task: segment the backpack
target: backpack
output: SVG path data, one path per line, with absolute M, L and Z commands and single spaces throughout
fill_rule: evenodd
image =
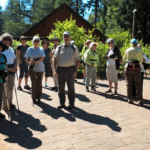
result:
M 71 47 L 75 53 L 75 48 L 72 44 Z M 59 53 L 62 47 L 62 45 L 60 45 L 59 49 Z
M 6 71 L 5 73 L 7 59 L 6 59 L 5 55 L 0 53 L 0 57 L 3 57 L 5 62 L 0 62 L 0 76 L 2 77 L 3 81 L 4 84 L 6 82 L 5 78 L 7 75 Z
M 147 70 L 149 68 L 149 64 L 143 62 L 142 65 L 143 63 L 144 69 L 145 70 Z M 146 56 L 149 58 L 147 55 Z

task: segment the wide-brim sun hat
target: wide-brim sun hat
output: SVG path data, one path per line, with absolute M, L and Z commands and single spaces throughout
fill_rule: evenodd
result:
M 55 36 L 52 40 L 52 42 L 55 41 L 59 41 L 60 43 L 60 39 L 59 39 L 56 37 Z
M 3 49 L 2 48 L 2 52 L 6 50 L 7 49 L 8 49 L 7 45 L 6 45 L 1 41 L 0 40 L 0 45 L 1 45 Z
M 97 42 L 93 42 L 91 43 L 89 49 L 90 47 L 90 50 L 95 43 L 98 47 L 98 43 Z
M 32 44 L 33 44 L 35 40 L 39 40 L 40 43 L 40 38 L 38 36 L 34 36 L 32 40 Z
M 87 43 L 92 43 L 92 41 L 91 40 L 87 40 L 84 44 L 85 45 L 89 44 Z

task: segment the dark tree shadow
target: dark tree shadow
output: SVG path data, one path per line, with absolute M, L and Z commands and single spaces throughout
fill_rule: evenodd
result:
M 26 148 L 27 149 L 33 149 L 37 148 L 42 145 L 42 141 L 40 139 L 33 137 L 32 131 L 31 131 L 27 128 L 33 129 L 31 130 L 43 132 L 46 131 L 46 127 L 43 125 L 41 125 L 39 119 L 36 119 L 30 115 L 25 113 L 21 111 L 19 111 L 19 114 L 17 110 L 16 110 L 14 111 L 12 111 L 12 122 L 8 121 L 9 120 L 2 119 L 0 125 L 0 133 L 5 135 L 8 136 L 5 140 L 6 141 L 10 143 L 17 143 L 22 147 Z M 14 123 L 13 121 L 17 122 L 19 124 Z
M 72 121 L 76 121 L 76 118 L 83 120 L 87 122 L 101 125 L 106 125 L 112 129 L 112 130 L 120 132 L 121 130 L 121 129 L 118 125 L 118 123 L 114 121 L 107 117 L 103 117 L 98 115 L 92 114 L 89 113 L 79 108 L 75 107 L 74 110 L 70 110 L 66 108 L 65 109 L 70 113 L 66 113 L 62 110 L 60 110 L 51 106 L 50 106 L 43 102 L 41 102 L 38 106 L 43 110 L 42 113 L 45 113 L 55 119 L 60 119 L 58 118 L 63 117 L 72 122 Z

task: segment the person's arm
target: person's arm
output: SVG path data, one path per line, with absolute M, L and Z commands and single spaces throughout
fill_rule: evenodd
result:
M 21 51 L 17 49 L 17 57 L 19 61 L 20 64 L 22 64 L 22 62 L 20 58 L 20 55 Z
M 33 63 L 37 64 L 42 62 L 44 60 L 44 56 L 42 56 L 39 60 L 35 61 L 33 59 Z
M 90 51 L 88 51 L 85 58 L 85 63 L 89 65 L 90 67 L 91 65 L 91 61 L 89 60 L 90 56 Z
M 49 54 L 50 60 L 50 64 L 52 64 L 52 54 L 51 53 Z
M 57 67 L 57 58 L 54 58 L 54 73 L 56 77 L 58 76 Z
M 143 58 L 144 59 L 143 62 L 149 64 L 150 64 L 150 60 L 144 53 Z

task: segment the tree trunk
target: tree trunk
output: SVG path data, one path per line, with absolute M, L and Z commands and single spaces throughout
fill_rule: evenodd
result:
M 103 18 L 104 24 L 103 34 L 105 34 L 106 26 L 107 26 L 106 19 L 107 11 L 107 7 L 105 3 L 104 5 L 104 14 Z
M 96 27 L 97 20 L 97 12 L 98 4 L 98 0 L 96 0 L 95 3 L 95 29 L 97 26 Z

